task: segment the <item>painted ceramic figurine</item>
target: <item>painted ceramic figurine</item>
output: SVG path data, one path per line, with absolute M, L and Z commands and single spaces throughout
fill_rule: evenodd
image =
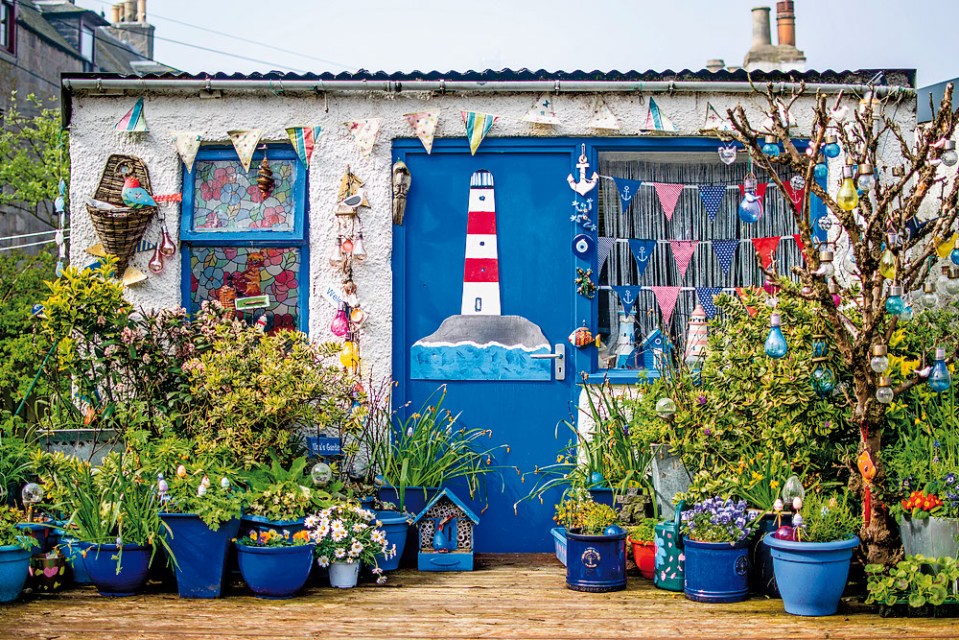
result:
M 156 207 L 157 205 L 152 196 L 143 188 L 142 188 L 138 179 L 134 177 L 126 177 L 124 181 L 124 186 L 121 192 L 121 196 L 124 203 L 128 206 L 135 209 L 150 206 Z

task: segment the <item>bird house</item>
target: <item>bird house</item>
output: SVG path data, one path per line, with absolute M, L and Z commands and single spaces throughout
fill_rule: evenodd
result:
M 418 570 L 423 571 L 469 571 L 473 570 L 474 544 L 474 527 L 479 524 L 479 517 L 471 510 L 449 489 L 444 489 L 436 495 L 414 519 L 413 524 L 419 528 Z
M 665 335 L 658 329 L 654 329 L 642 342 L 640 346 L 640 351 L 642 355 L 642 365 L 647 371 L 648 375 L 653 375 L 657 376 L 662 374 L 672 356 L 673 350 L 673 345 Z

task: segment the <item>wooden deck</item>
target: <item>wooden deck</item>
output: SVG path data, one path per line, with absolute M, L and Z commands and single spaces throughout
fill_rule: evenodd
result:
M 89 586 L 53 595 L 28 597 L 24 602 L 0 606 L 0 638 L 113 640 L 120 639 L 165 640 L 231 638 L 413 639 L 418 638 L 464 639 L 471 638 L 539 639 L 720 638 L 959 638 L 959 619 L 884 619 L 861 608 L 844 607 L 843 614 L 826 618 L 799 618 L 783 614 L 780 601 L 757 599 L 730 605 L 709 605 L 690 602 L 681 595 L 658 590 L 637 576 L 630 576 L 628 590 L 609 594 L 577 593 L 566 589 L 564 568 L 551 556 L 487 556 L 478 559 L 477 570 L 471 573 L 421 573 L 405 569 L 391 576 L 386 586 L 366 584 L 350 591 L 311 587 L 301 597 L 284 601 L 259 600 L 247 595 L 239 585 L 224 599 L 212 601 L 180 600 L 175 594 L 156 592 L 136 597 L 112 599 L 101 597 Z

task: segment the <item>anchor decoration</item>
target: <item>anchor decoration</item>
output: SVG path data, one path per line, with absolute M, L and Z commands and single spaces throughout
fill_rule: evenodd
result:
M 573 174 L 569 174 L 567 180 L 571 188 L 581 196 L 584 196 L 595 188 L 598 182 L 599 177 L 598 173 L 594 171 L 591 177 L 587 180 L 586 176 L 589 165 L 586 154 L 585 143 L 581 148 L 581 153 L 578 163 L 575 165 L 579 172 L 579 181 L 574 178 Z

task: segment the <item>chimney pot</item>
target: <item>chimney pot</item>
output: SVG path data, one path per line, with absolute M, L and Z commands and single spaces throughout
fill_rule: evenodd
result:
M 757 7 L 752 9 L 753 30 L 752 43 L 752 48 L 755 49 L 771 45 L 770 14 L 770 7 Z
M 137 21 L 144 24 L 147 20 L 146 15 L 146 0 L 137 0 Z
M 795 19 L 794 4 L 793 0 L 782 0 L 777 3 L 777 24 L 778 46 L 796 47 L 795 28 Z
M 711 59 L 706 61 L 705 68 L 710 71 L 713 72 L 719 71 L 725 68 L 724 60 L 720 59 Z
M 124 22 L 134 22 L 136 19 L 136 0 L 124 0 Z
M 122 5 L 116 4 L 111 6 L 111 22 L 115 24 L 121 22 L 122 10 Z

